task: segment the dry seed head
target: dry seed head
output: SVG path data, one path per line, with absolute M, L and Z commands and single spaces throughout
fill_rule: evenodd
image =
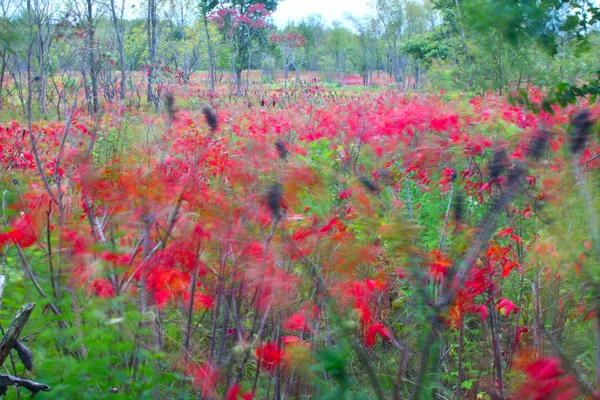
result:
M 204 107 L 203 111 L 206 121 L 210 128 L 212 132 L 215 132 L 218 128 L 218 119 L 216 114 L 213 109 L 209 107 Z
M 572 153 L 577 154 L 581 152 L 585 148 L 588 138 L 590 129 L 593 124 L 589 110 L 585 109 L 574 116 L 571 123 L 573 126 L 573 130 L 571 134 L 571 149 Z
M 360 182 L 362 186 L 370 192 L 375 193 L 373 192 L 378 192 L 379 190 L 375 183 L 368 177 L 364 175 L 362 175 L 359 179 Z
M 489 165 L 489 176 L 491 180 L 497 179 L 501 176 L 503 172 L 506 167 L 507 161 L 507 157 L 504 149 L 496 149 L 493 156 L 492 160 Z
M 280 159 L 285 160 L 288 155 L 290 154 L 288 150 L 287 149 L 285 142 L 280 139 L 275 142 L 275 146 L 280 158 Z
M 282 209 L 281 203 L 283 192 L 283 188 L 280 182 L 276 182 L 271 185 L 267 190 L 266 199 L 267 205 L 275 218 L 280 218 Z
M 541 129 L 536 132 L 529 143 L 528 154 L 530 158 L 537 161 L 543 156 L 546 150 L 550 134 L 547 129 Z

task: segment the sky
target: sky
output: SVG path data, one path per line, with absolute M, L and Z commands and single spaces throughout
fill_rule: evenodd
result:
M 370 13 L 370 8 L 368 4 L 368 0 L 284 0 L 279 3 L 276 11 L 273 15 L 273 19 L 278 27 L 283 27 L 291 20 L 297 21 L 303 17 L 313 14 L 318 13 L 322 15 L 327 23 L 331 24 L 332 21 L 337 20 L 345 22 L 344 13 L 350 13 L 356 16 L 363 16 Z

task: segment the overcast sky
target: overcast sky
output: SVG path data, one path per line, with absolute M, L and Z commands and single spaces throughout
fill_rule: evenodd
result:
M 348 12 L 356 16 L 362 16 L 370 13 L 370 8 L 368 4 L 369 0 L 284 0 L 279 3 L 276 11 L 273 15 L 273 19 L 278 27 L 284 27 L 288 21 L 292 20 L 297 21 L 303 17 L 317 13 L 322 15 L 326 22 L 330 24 L 334 20 L 344 21 L 344 13 Z

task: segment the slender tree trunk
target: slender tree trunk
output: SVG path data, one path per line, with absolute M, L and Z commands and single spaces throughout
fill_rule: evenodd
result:
M 465 376 L 463 364 L 464 340 L 464 320 L 461 312 L 459 319 L 459 332 L 458 355 L 458 373 L 457 394 L 457 398 L 460 399 L 462 398 L 462 384 L 465 380 Z
M 419 88 L 419 73 L 420 75 L 419 65 L 417 60 L 415 60 L 415 81 L 414 88 L 417 89 Z
M 6 51 L 2 51 L 1 56 L 2 65 L 0 69 L 0 109 L 4 108 L 3 107 L 4 102 L 3 95 L 3 87 L 5 79 L 6 66 L 8 58 L 7 57 L 7 53 Z
M 492 344 L 494 356 L 494 365 L 496 372 L 497 383 L 500 397 L 502 399 L 504 399 L 504 387 L 502 369 L 502 365 L 501 350 L 499 334 L 498 329 L 498 324 L 496 311 L 494 308 L 495 300 L 492 294 L 492 300 L 489 305 L 490 322 L 491 330 L 491 334 Z
M 87 0 L 87 33 L 86 37 L 87 41 L 86 47 L 87 47 L 88 60 L 92 87 L 92 109 L 95 114 L 98 110 L 98 93 L 97 70 L 97 66 L 94 53 L 95 39 L 93 13 L 92 0 Z
M 154 102 L 157 107 L 158 103 L 153 89 L 154 71 L 156 58 L 157 40 L 157 31 L 156 26 L 157 22 L 156 9 L 156 0 L 148 0 L 147 29 L 148 51 L 148 69 L 147 73 L 148 75 L 147 102 L 149 103 Z
M 115 31 L 119 52 L 121 72 L 120 93 L 120 99 L 124 101 L 126 94 L 126 68 L 124 48 L 123 35 L 122 29 L 119 23 L 115 7 L 115 0 L 110 0 L 112 20 Z M 124 0 L 121 7 L 124 8 Z
M 205 31 L 207 42 L 207 46 L 209 62 L 209 75 L 210 89 L 211 93 L 215 94 L 215 62 L 213 52 L 210 35 L 208 27 L 208 21 L 205 15 L 204 17 L 204 23 Z
M 38 21 L 38 63 L 39 73 L 37 81 L 39 90 L 38 93 L 38 100 L 40 108 L 40 113 L 45 113 L 46 103 L 46 80 L 45 43 L 43 37 L 43 30 L 42 21 L 39 20 L 39 17 L 35 17 Z
M 542 353 L 542 348 L 543 332 L 541 304 L 540 286 L 539 282 L 540 278 L 540 274 L 538 270 L 534 279 L 534 280 L 531 284 L 532 288 L 533 308 L 534 339 L 533 347 L 536 357 L 540 357 Z
M 236 68 L 236 86 L 237 88 L 236 93 L 238 97 L 241 97 L 242 95 L 242 69 L 240 68 Z

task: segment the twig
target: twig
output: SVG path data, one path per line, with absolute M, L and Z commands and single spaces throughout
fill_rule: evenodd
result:
M 451 186 L 448 203 L 446 212 L 444 222 L 442 233 L 438 246 L 438 252 L 440 251 L 443 245 L 445 239 L 448 221 L 452 202 L 453 197 L 454 185 L 452 182 Z
M 39 294 L 44 298 L 49 298 L 45 292 L 41 287 L 38 282 L 19 244 L 15 243 L 15 246 L 21 259 L 27 274 L 34 285 Z M 53 302 L 49 302 L 48 305 L 55 315 L 59 316 L 62 314 L 59 310 L 54 304 Z M 64 321 L 59 321 L 59 325 L 64 324 Z
M 409 179 L 407 178 L 405 179 L 406 185 L 407 200 L 408 206 L 409 215 L 411 222 L 413 219 L 413 213 L 412 208 L 411 197 L 409 187 Z

